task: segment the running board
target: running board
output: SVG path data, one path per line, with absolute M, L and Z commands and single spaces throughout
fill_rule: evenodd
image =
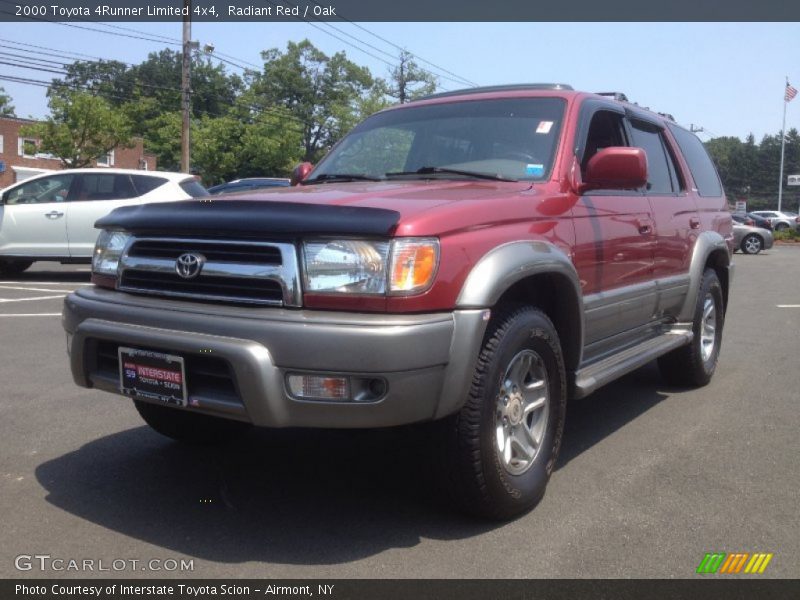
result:
M 692 330 L 678 329 L 668 332 L 611 356 L 577 371 L 572 396 L 576 398 L 584 398 L 599 388 L 665 354 L 674 349 L 690 343 L 693 338 Z

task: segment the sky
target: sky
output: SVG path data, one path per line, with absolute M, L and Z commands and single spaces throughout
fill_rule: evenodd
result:
M 260 51 L 276 47 L 284 50 L 287 42 L 308 39 L 328 55 L 343 50 L 352 61 L 369 68 L 373 75 L 386 77 L 392 59 L 403 47 L 417 56 L 419 65 L 439 72 L 442 89 L 469 87 L 441 69 L 481 86 L 509 83 L 559 82 L 587 91 L 619 91 L 640 105 L 671 114 L 684 126 L 703 127 L 702 138 L 755 135 L 756 140 L 781 131 L 785 77 L 800 90 L 800 23 L 333 23 L 335 30 L 322 23 L 193 23 L 192 38 L 202 45 L 213 44 L 216 52 L 243 66 L 261 65 Z M 133 63 L 143 62 L 148 53 L 167 47 L 179 49 L 181 22 L 165 23 L 118 23 L 114 25 L 177 41 L 178 45 L 131 38 L 144 35 L 95 23 L 80 24 L 84 29 L 52 23 L 0 24 L 0 45 L 16 42 L 36 45 L 59 53 L 75 53 Z M 44 88 L 0 80 L 20 117 L 42 118 L 48 113 Z M 46 80 L 56 75 L 0 64 L 0 75 Z M 787 105 L 786 126 L 800 128 L 800 96 Z M 230 71 L 241 72 L 240 68 L 227 64 Z M 0 51 L 20 53 L 2 47 Z

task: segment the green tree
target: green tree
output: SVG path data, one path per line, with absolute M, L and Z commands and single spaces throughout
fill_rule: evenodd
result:
M 386 94 L 403 104 L 420 97 L 434 93 L 438 85 L 436 77 L 429 72 L 421 68 L 414 62 L 412 54 L 404 50 L 400 53 L 398 65 L 391 70 Z
M 0 117 L 12 117 L 15 115 L 15 111 L 14 107 L 11 103 L 11 97 L 5 93 L 4 87 L 0 87 Z
M 117 147 L 130 145 L 132 135 L 130 125 L 124 115 L 112 107 L 102 98 L 83 92 L 63 90 L 59 95 L 51 95 L 49 102 L 51 114 L 45 121 L 21 128 L 21 134 L 39 139 L 38 151 L 56 156 L 68 169 L 89 166 L 94 161 Z
M 374 82 L 369 70 L 348 60 L 344 52 L 339 52 L 330 57 L 319 50 L 308 39 L 298 43 L 289 42 L 285 54 L 275 48 L 261 53 L 264 63 L 263 72 L 255 75 L 252 82 L 254 102 L 263 113 L 273 111 L 277 107 L 285 108 L 293 117 L 286 124 L 302 128 L 303 160 L 317 161 L 322 154 L 356 124 L 359 117 L 359 105 L 363 94 L 371 89 Z
M 181 141 L 182 117 L 180 112 L 162 112 L 149 119 L 149 126 L 143 137 L 145 149 L 156 156 L 158 168 L 164 170 L 179 171 L 181 160 Z M 132 107 L 126 105 L 126 114 L 135 112 Z M 194 127 L 191 132 L 194 133 Z

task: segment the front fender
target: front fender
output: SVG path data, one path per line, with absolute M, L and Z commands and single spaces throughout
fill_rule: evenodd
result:
M 574 370 L 580 362 L 583 347 L 584 319 L 582 292 L 578 275 L 570 258 L 556 246 L 547 242 L 526 240 L 506 243 L 493 249 L 481 258 L 468 275 L 457 299 L 457 308 L 462 309 L 487 308 L 495 306 L 502 296 L 516 284 L 524 280 L 544 276 L 549 277 L 548 283 L 553 284 L 553 295 L 547 303 L 548 313 L 560 337 L 567 369 Z

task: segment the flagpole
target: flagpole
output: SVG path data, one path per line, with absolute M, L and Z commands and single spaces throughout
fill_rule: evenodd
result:
M 782 193 L 783 181 L 784 163 L 785 135 L 786 108 L 788 103 L 786 99 L 786 91 L 789 85 L 788 76 L 786 78 L 786 85 L 784 89 L 785 93 L 784 95 L 783 118 L 781 133 L 781 154 L 780 165 L 779 188 L 777 212 L 780 212 L 782 207 Z

